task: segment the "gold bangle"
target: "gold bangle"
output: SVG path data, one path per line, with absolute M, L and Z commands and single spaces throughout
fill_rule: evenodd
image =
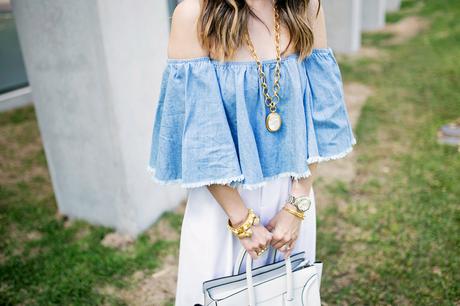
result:
M 258 224 L 260 220 L 258 216 L 255 214 L 253 210 L 249 208 L 248 210 L 248 214 L 245 220 L 242 224 L 237 227 L 232 227 L 230 219 L 228 219 L 228 223 L 227 225 L 228 229 L 240 239 L 245 238 L 249 238 L 252 236 L 252 232 L 251 227 Z
M 304 213 L 302 212 L 300 212 L 296 210 L 291 209 L 285 206 L 282 208 L 287 211 L 297 217 L 303 220 L 304 220 Z

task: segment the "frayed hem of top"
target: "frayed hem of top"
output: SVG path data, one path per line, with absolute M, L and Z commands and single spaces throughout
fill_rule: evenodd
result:
M 325 157 L 318 156 L 310 157 L 307 159 L 307 163 L 309 164 L 314 163 L 319 163 L 328 161 L 333 160 L 335 160 L 343 158 L 347 155 L 353 151 L 353 145 L 357 144 L 355 140 L 353 143 L 352 141 L 352 146 L 345 150 L 337 154 Z
M 245 184 L 239 183 L 245 179 L 244 175 L 241 175 L 222 179 L 205 181 L 190 183 L 183 183 L 182 179 L 170 180 L 161 180 L 155 177 L 155 169 L 148 165 L 147 171 L 151 173 L 151 178 L 157 183 L 161 185 L 168 185 L 179 184 L 183 188 L 197 188 L 207 186 L 214 184 L 219 184 L 228 186 L 236 189 L 243 188 L 241 189 L 253 190 L 261 187 L 268 183 L 268 182 L 273 181 L 279 178 L 282 178 L 290 176 L 297 180 L 298 179 L 309 177 L 312 173 L 308 170 L 305 172 L 300 174 L 296 172 L 284 172 L 270 177 L 266 177 L 263 181 L 259 183 L 249 184 Z
M 272 176 L 264 178 L 264 180 L 259 183 L 249 184 L 240 183 L 245 179 L 244 175 L 240 175 L 227 178 L 213 180 L 188 183 L 183 183 L 183 179 L 169 180 L 161 180 L 155 177 L 155 169 L 148 165 L 147 171 L 151 173 L 151 178 L 157 183 L 161 185 L 166 185 L 179 184 L 183 188 L 196 188 L 218 184 L 225 185 L 237 189 L 241 188 L 248 190 L 253 190 L 261 187 L 272 181 L 280 178 L 289 177 L 289 176 L 296 180 L 311 176 L 311 172 L 308 170 L 302 173 L 294 172 L 285 172 Z M 357 144 L 354 138 L 351 146 L 340 153 L 330 156 L 325 157 L 317 156 L 311 157 L 307 159 L 307 164 L 323 162 L 342 158 L 349 154 L 353 149 L 353 145 Z
M 273 176 L 267 177 L 261 182 L 260 183 L 248 184 L 239 184 L 234 188 L 240 188 L 248 190 L 253 190 L 262 187 L 268 183 L 277 179 L 288 177 L 291 177 L 296 180 L 304 178 L 311 176 L 311 173 L 308 169 L 307 171 L 303 173 L 293 172 L 284 172 Z
M 235 176 L 227 178 L 213 180 L 196 182 L 190 183 L 183 183 L 183 179 L 169 180 L 162 180 L 158 179 L 155 175 L 156 169 L 148 165 L 147 171 L 151 173 L 151 178 L 157 183 L 161 185 L 167 185 L 178 184 L 184 188 L 195 188 L 212 185 L 213 184 L 218 184 L 232 186 L 229 184 L 240 182 L 244 180 L 244 175 Z

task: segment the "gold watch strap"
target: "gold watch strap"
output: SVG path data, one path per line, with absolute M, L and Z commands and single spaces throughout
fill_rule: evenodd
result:
M 285 206 L 284 205 L 283 209 L 297 217 L 303 220 L 304 220 L 304 213 L 287 207 Z

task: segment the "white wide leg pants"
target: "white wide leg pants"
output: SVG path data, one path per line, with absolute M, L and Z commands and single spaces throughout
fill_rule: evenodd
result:
M 188 197 L 181 231 L 179 259 L 175 306 L 192 306 L 196 304 L 203 304 L 202 282 L 212 279 L 231 275 L 238 254 L 241 248 L 240 241 L 226 228 L 227 216 L 207 188 L 204 187 L 189 189 Z M 269 221 L 283 206 L 287 200 L 291 185 L 291 177 L 284 177 L 269 182 L 264 186 L 254 190 L 237 188 L 246 206 L 253 209 L 260 217 L 262 224 L 266 225 Z M 297 241 L 291 254 L 304 251 L 309 262 L 315 262 L 316 242 L 316 214 L 313 187 L 309 193 L 313 201 L 310 209 L 306 212 Z M 268 263 L 272 250 L 271 248 L 252 263 L 254 268 Z M 278 251 L 276 260 L 283 260 L 283 254 Z

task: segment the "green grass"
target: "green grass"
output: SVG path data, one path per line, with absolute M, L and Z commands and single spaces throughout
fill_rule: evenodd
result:
M 422 1 L 412 0 L 403 0 L 401 3 L 401 9 L 397 11 L 393 12 L 387 14 L 385 19 L 386 23 L 394 23 L 399 21 L 403 18 L 409 13 L 411 13 L 411 10 L 417 8 L 417 5 L 423 4 Z
M 441 0 L 437 1 L 405 1 L 402 7 L 411 8 L 415 2 L 422 3 L 419 14 L 431 21 L 431 26 L 421 35 L 401 45 L 385 47 L 383 34 L 367 34 L 366 44 L 377 44 L 390 55 L 383 61 L 375 61 L 382 66 L 380 70 L 371 69 L 373 62 L 343 62 L 344 81 L 360 81 L 374 88 L 376 94 L 367 101 L 355 132 L 358 140 L 357 178 L 348 188 L 340 184 L 329 186 L 328 191 L 332 193 L 331 202 L 318 217 L 318 258 L 325 260 L 325 268 L 322 291 L 324 301 L 332 305 L 458 305 L 460 301 L 460 155 L 457 148 L 442 146 L 436 143 L 436 132 L 440 126 L 460 117 L 460 5 L 458 1 Z M 405 14 L 403 9 L 399 14 L 402 18 Z M 382 167 L 387 167 L 388 171 L 382 171 Z
M 393 37 L 393 34 L 389 33 L 376 33 L 366 32 L 362 34 L 362 43 L 365 45 L 370 45 L 375 47 L 379 47 L 387 40 L 392 37 Z
M 396 21 L 418 10 L 419 14 L 432 22 L 426 32 L 401 45 L 385 45 L 388 35 L 366 34 L 364 41 L 366 45 L 377 46 L 389 55 L 381 59 L 351 59 L 340 62 L 344 80 L 361 82 L 373 87 L 375 93 L 366 103 L 356 129 L 357 176 L 351 184 L 336 182 L 321 188 L 330 195 L 328 203 L 318 213 L 317 258 L 324 261 L 322 299 L 329 305 L 460 305 L 460 238 L 460 155 L 456 148 L 437 145 L 436 132 L 439 126 L 460 117 L 460 4 L 457 0 L 403 1 L 403 9 L 391 16 L 391 21 Z M 100 241 L 111 230 L 81 222 L 70 223 L 56 216 L 56 207 L 33 109 L 28 107 L 0 115 L 0 305 L 126 305 L 126 301 L 101 289 L 107 286 L 122 290 L 133 286 L 130 276 L 136 271 L 153 271 L 161 266 L 164 252 L 177 252 L 179 240 L 151 240 L 147 232 L 130 247 L 120 250 L 104 247 Z M 179 233 L 182 215 L 170 212 L 161 218 Z
M 162 262 L 158 259 L 168 252 L 177 250 L 178 241 L 159 240 L 152 244 L 146 234 L 141 236 L 132 246 L 125 250 L 120 250 L 104 247 L 100 242 L 110 230 L 102 227 L 92 226 L 80 221 L 69 223 L 55 216 L 56 212 L 55 200 L 51 192 L 37 199 L 37 190 L 47 191 L 39 186 L 49 184 L 48 178 L 38 176 L 26 181 L 19 181 L 12 184 L 5 184 L 0 187 L 0 251 L 3 259 L 0 266 L 0 305 L 99 305 L 103 304 L 118 305 L 126 305 L 120 299 L 105 294 L 99 290 L 107 285 L 120 288 L 129 286 L 129 275 L 138 270 L 153 270 Z M 28 114 L 33 112 L 32 107 L 1 115 L 1 125 L 21 124 L 23 118 L 30 118 Z M 180 229 L 180 219 L 176 214 L 168 213 L 165 217 L 175 229 Z M 41 165 L 45 167 L 43 158 L 38 157 Z M 24 168 L 31 167 L 26 162 Z M 30 233 L 39 233 L 31 237 Z

